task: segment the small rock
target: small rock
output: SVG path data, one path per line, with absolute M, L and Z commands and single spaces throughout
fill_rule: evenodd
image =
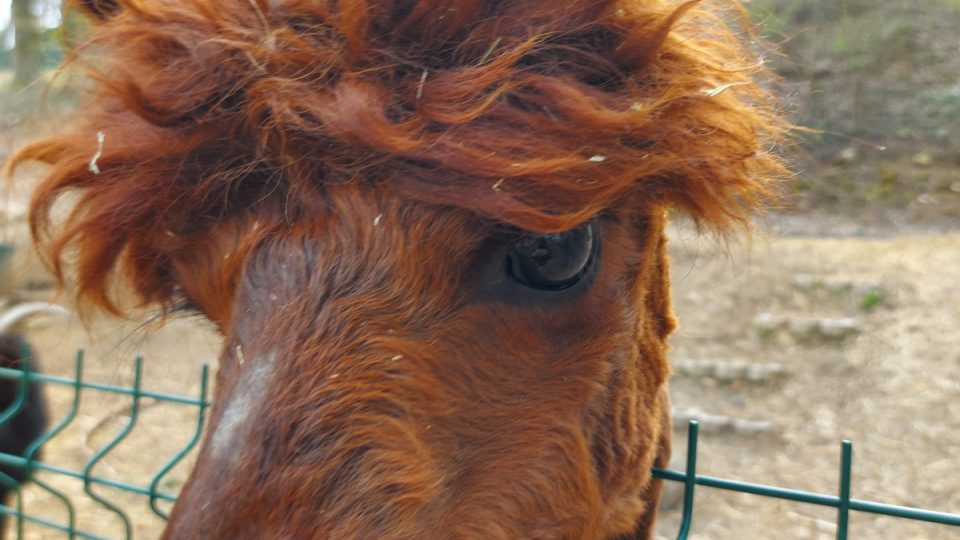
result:
M 788 326 L 790 333 L 798 337 L 802 337 L 809 336 L 818 326 L 818 321 L 815 319 L 804 317 L 797 317 L 789 320 Z
M 853 294 L 859 297 L 867 295 L 882 295 L 884 292 L 884 288 L 882 284 L 869 282 L 862 282 L 860 283 L 853 284 L 852 289 Z
M 912 160 L 915 165 L 923 167 L 929 167 L 933 162 L 933 156 L 929 152 L 923 151 L 924 152 L 919 152 L 913 156 Z
M 721 363 L 717 363 L 714 367 L 714 372 L 716 377 L 721 380 L 729 381 L 745 377 L 748 367 L 745 362 L 725 362 Z
M 815 78 L 822 78 L 832 76 L 836 71 L 836 67 L 833 62 L 823 59 L 813 62 L 812 71 L 812 76 Z
M 940 199 L 935 194 L 927 193 L 923 193 L 916 198 L 916 202 L 919 204 L 933 205 L 938 204 Z
M 732 426 L 735 432 L 748 435 L 752 435 L 767 432 L 772 429 L 772 422 L 768 421 L 760 421 L 737 419 L 732 420 Z
M 798 289 L 803 290 L 811 290 L 815 288 L 817 283 L 816 279 L 813 275 L 805 274 L 798 274 L 793 277 L 793 286 Z
M 750 382 L 758 382 L 768 380 L 772 378 L 786 373 L 786 368 L 781 364 L 751 364 L 747 370 L 746 377 Z
M 689 376 L 696 377 L 712 375 L 714 371 L 710 362 L 690 359 L 679 359 L 672 362 L 677 371 Z
M 846 165 L 852 163 L 857 160 L 858 156 L 858 152 L 856 147 L 851 146 L 846 148 L 845 148 L 836 154 L 833 161 L 837 165 Z
M 861 324 L 859 320 L 855 318 L 842 318 L 840 319 L 824 319 L 819 321 L 819 330 L 822 335 L 829 338 L 841 338 L 861 332 Z
M 772 422 L 761 420 L 750 420 L 738 419 L 727 416 L 710 414 L 696 409 L 675 408 L 671 411 L 674 428 L 679 429 L 688 425 L 690 421 L 695 420 L 699 423 L 701 433 L 718 433 L 724 431 L 732 431 L 736 433 L 750 435 L 770 431 L 773 426 Z
M 851 283 L 847 280 L 840 278 L 826 278 L 822 280 L 822 285 L 825 290 L 833 294 L 841 294 L 850 289 Z
M 781 329 L 786 323 L 786 319 L 778 315 L 767 313 L 761 313 L 755 317 L 753 322 L 755 327 L 759 330 L 765 332 L 772 332 Z
M 762 382 L 787 372 L 786 368 L 782 364 L 768 363 L 757 363 L 739 360 L 723 362 L 683 358 L 670 361 L 676 374 L 691 377 L 701 377 L 728 382 L 744 381 L 753 382 Z

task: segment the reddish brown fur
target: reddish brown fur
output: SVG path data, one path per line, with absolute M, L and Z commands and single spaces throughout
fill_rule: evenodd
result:
M 131 285 L 139 304 L 195 308 L 217 323 L 225 338 L 211 429 L 166 533 L 170 538 L 648 538 L 660 489 L 648 470 L 669 455 L 665 344 L 672 327 L 663 232 L 665 207 L 679 206 L 699 221 L 724 228 L 758 203 L 782 169 L 767 151 L 780 126 L 768 95 L 755 82 L 757 62 L 710 8 L 665 0 L 338 0 L 119 0 L 81 3 L 102 19 L 91 41 L 75 55 L 97 81 L 71 132 L 24 148 L 11 162 L 40 161 L 53 165 L 33 201 L 32 231 L 62 280 L 71 275 L 81 300 L 120 313 L 115 282 Z M 483 283 L 504 224 L 539 233 L 565 230 L 596 216 L 602 240 L 596 275 L 574 295 L 492 290 Z M 78 195 L 69 217 L 55 223 L 53 205 L 66 192 Z M 226 455 L 213 434 L 229 424 L 240 441 Z M 239 425 L 228 409 L 248 394 L 258 397 Z M 262 395 L 250 378 L 259 365 L 269 372 Z M 106 135 L 96 172 L 90 172 L 99 132 Z

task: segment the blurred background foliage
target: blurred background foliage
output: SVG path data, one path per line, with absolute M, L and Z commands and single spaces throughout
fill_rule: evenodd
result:
M 847 214 L 871 226 L 932 229 L 955 229 L 960 211 L 960 40 L 960 0 L 753 0 L 748 5 L 770 50 L 766 58 L 782 78 L 782 95 L 797 124 L 820 132 L 803 136 L 798 149 L 797 206 L 810 211 Z
M 781 77 L 780 92 L 795 124 L 811 130 L 799 133 L 799 144 L 787 150 L 798 171 L 794 211 L 850 215 L 868 226 L 952 228 L 960 211 L 960 69 L 960 0 L 754 0 L 745 2 L 759 28 L 761 54 Z M 30 82 L 39 73 L 49 73 L 62 59 L 64 46 L 83 33 L 81 20 L 63 12 L 61 0 L 0 0 L 0 128 L 16 121 L 33 95 Z M 68 93 L 52 92 L 57 104 L 70 101 Z

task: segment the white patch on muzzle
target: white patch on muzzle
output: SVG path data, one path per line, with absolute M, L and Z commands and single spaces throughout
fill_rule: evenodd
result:
M 226 462 L 233 462 L 243 447 L 249 431 L 248 424 L 250 414 L 256 405 L 264 400 L 275 368 L 276 353 L 271 353 L 263 360 L 253 360 L 240 376 L 236 383 L 211 440 L 211 453 L 213 458 Z

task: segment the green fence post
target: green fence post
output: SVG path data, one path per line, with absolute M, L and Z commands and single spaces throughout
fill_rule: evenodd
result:
M 681 525 L 678 536 L 678 540 L 686 540 L 689 534 L 692 522 L 694 503 L 694 494 L 696 483 L 696 475 L 697 453 L 699 422 L 695 420 L 689 422 L 688 433 L 688 442 L 687 447 L 684 495 L 683 506 L 683 513 Z
M 852 454 L 852 442 L 848 440 L 842 441 L 840 476 L 840 488 L 838 510 L 838 517 L 837 540 L 847 540 L 849 523 L 850 498 L 851 490 Z

